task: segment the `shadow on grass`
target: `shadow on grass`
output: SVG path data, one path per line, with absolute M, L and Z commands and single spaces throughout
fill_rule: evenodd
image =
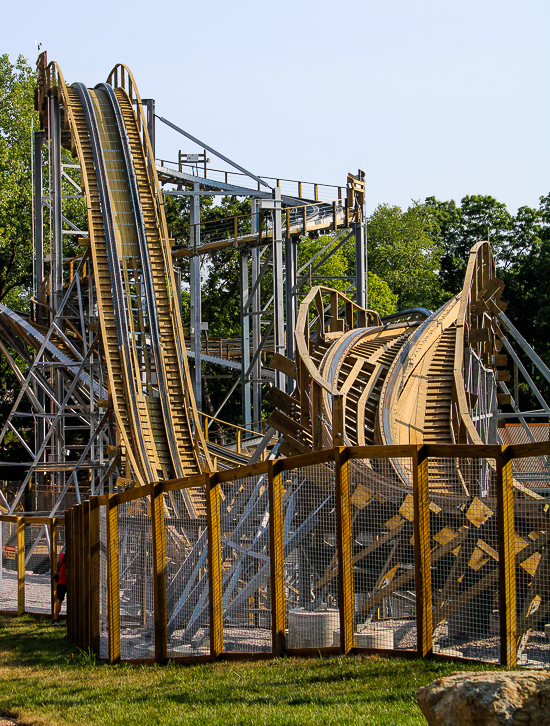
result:
M 27 615 L 19 617 L 0 616 L 0 663 L 12 666 L 62 666 L 76 659 L 81 663 L 85 656 L 67 637 L 65 626 L 51 627 L 51 618 L 37 618 Z

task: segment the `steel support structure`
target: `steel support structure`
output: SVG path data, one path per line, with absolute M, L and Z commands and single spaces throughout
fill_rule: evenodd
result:
M 194 354 L 194 376 L 193 383 L 197 408 L 202 411 L 202 376 L 201 353 L 201 325 L 202 319 L 201 276 L 200 268 L 201 264 L 201 257 L 195 254 L 190 261 L 190 332 L 192 347 Z M 195 248 L 200 245 L 200 195 L 195 193 L 191 200 L 190 220 L 191 230 L 191 237 L 190 244 Z M 199 193 L 199 184 L 195 182 L 193 191 Z

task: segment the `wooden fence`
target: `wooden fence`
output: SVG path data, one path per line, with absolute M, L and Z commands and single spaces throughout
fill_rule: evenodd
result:
M 513 667 L 519 663 L 550 667 L 550 650 L 543 627 L 550 621 L 550 520 L 548 499 L 515 478 L 518 470 L 525 479 L 525 461 L 547 462 L 550 443 L 509 446 L 447 445 L 344 447 L 126 490 L 113 495 L 95 496 L 65 512 L 65 530 L 68 554 L 67 632 L 77 645 L 112 663 L 120 660 L 147 663 L 212 661 L 221 658 L 267 658 L 287 654 L 382 652 L 387 655 L 486 660 Z M 177 495 L 184 503 L 191 490 L 200 493 L 206 510 L 193 521 L 178 516 Z M 24 579 L 24 567 L 18 550 L 18 573 Z

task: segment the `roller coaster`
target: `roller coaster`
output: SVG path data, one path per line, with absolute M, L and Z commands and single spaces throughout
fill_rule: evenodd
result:
M 91 89 L 80 83 L 66 84 L 59 66 L 39 56 L 37 104 L 42 130 L 35 135 L 35 283 L 30 316 L 0 305 L 0 348 L 22 385 L 0 437 L 14 436 L 29 454 L 17 492 L 3 492 L 3 509 L 10 515 L 24 508 L 55 516 L 92 495 L 113 494 L 160 481 L 183 480 L 223 468 L 340 447 L 431 443 L 443 445 L 507 443 L 506 418 L 519 421 L 525 441 L 536 441 L 533 419 L 549 420 L 550 409 L 527 371 L 526 358 L 550 383 L 550 372 L 507 317 L 490 245 L 482 241 L 472 247 L 463 290 L 435 312 L 420 307 L 384 317 L 366 307 L 364 252 L 364 177 L 349 175 L 345 195 L 327 203 L 304 195 L 301 183 L 293 195 L 233 164 L 258 189 L 207 174 L 205 149 L 203 176 L 155 162 L 152 113 L 147 116 L 133 76 L 125 66 L 117 65 L 106 81 Z M 360 619 L 370 622 L 390 593 L 400 600 L 398 611 L 406 617 L 412 596 L 408 589 L 410 564 L 408 499 L 414 485 L 411 459 L 388 456 L 384 467 L 368 461 L 353 467 L 352 496 L 356 540 L 367 542 L 356 562 L 370 562 L 355 590 L 363 595 Z M 433 530 L 441 551 L 441 608 L 447 607 L 464 582 L 472 593 L 462 604 L 478 597 L 483 588 L 465 578 L 476 549 L 495 560 L 494 532 L 466 534 L 463 519 L 485 526 L 493 513 L 487 503 L 494 494 L 495 465 L 450 456 L 429 462 L 430 510 L 448 518 Z M 287 600 L 309 611 L 336 603 L 334 543 L 327 531 L 335 528 L 330 466 L 298 469 L 286 481 L 284 507 Z M 224 574 L 224 617 L 229 624 L 253 620 L 260 631 L 266 598 L 269 504 L 264 478 L 247 475 L 225 487 L 222 519 Z M 207 630 L 208 584 L 204 569 L 207 547 L 205 494 L 202 487 L 173 487 L 164 503 L 170 555 L 168 592 L 169 636 L 198 650 Z M 196 276 L 200 257 L 225 248 L 240 250 L 243 333 L 234 356 L 205 350 L 200 334 L 200 276 L 191 343 L 186 343 L 181 312 L 181 284 L 175 264 L 188 257 Z M 201 410 L 201 360 L 240 369 L 248 444 L 224 448 L 208 434 L 208 422 Z M 531 557 L 548 558 L 546 525 L 550 470 L 547 455 L 514 470 L 514 490 L 525 503 L 525 520 L 516 533 Z M 353 237 L 357 245 L 356 297 L 316 284 L 297 306 L 301 279 L 313 275 L 331 252 Z M 192 214 L 200 193 L 249 195 L 253 202 L 251 214 L 208 225 Z M 163 201 L 166 192 L 193 196 L 187 244 L 178 244 L 168 229 Z M 295 262 L 300 236 L 330 230 L 330 242 L 301 278 Z M 273 322 L 260 329 L 257 291 L 268 266 L 273 266 Z M 148 548 L 145 530 L 131 531 L 131 510 L 121 571 L 131 572 L 139 552 Z M 267 396 L 274 409 L 263 432 L 251 424 L 250 411 L 262 408 L 257 394 L 267 379 L 271 383 Z M 518 397 L 519 374 L 540 404 L 538 410 L 520 411 Z M 86 221 L 78 224 L 65 216 L 63 201 L 72 198 L 84 201 Z M 526 566 L 541 600 L 548 583 Z M 49 196 L 42 189 L 44 148 L 48 157 Z M 132 584 L 125 613 L 131 625 L 140 609 L 131 604 Z M 44 206 L 49 210 L 51 236 L 44 242 Z M 269 343 L 270 370 L 264 367 L 260 352 Z M 536 545 L 525 540 L 525 532 L 540 534 Z M 255 315 L 252 341 L 246 310 Z M 449 554 L 469 537 L 460 557 Z M 250 254 L 255 277 L 247 288 Z M 63 257 L 70 239 L 74 255 Z M 13 354 L 27 363 L 23 373 Z M 29 420 L 33 422 L 34 444 L 29 436 Z M 509 389 L 511 362 L 515 389 Z M 146 597 L 139 614 L 146 620 Z

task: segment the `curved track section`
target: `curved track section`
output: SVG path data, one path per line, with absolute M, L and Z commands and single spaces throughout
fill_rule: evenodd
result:
M 270 423 L 285 436 L 283 451 L 288 454 L 341 445 L 449 444 L 466 443 L 498 443 L 496 417 L 498 402 L 497 385 L 505 376 L 496 366 L 506 366 L 506 356 L 499 354 L 502 344 L 497 315 L 505 306 L 499 301 L 504 285 L 495 275 L 495 266 L 489 242 L 479 242 L 471 251 L 463 290 L 433 314 L 420 308 L 392 316 L 384 326 L 372 311 L 362 310 L 339 292 L 325 288 L 314 288 L 301 304 L 297 327 L 296 387 L 291 397 L 279 396 Z M 444 493 L 466 493 L 460 471 L 451 475 L 431 471 L 432 486 Z M 407 487 L 412 485 L 411 473 L 396 465 L 398 477 Z

